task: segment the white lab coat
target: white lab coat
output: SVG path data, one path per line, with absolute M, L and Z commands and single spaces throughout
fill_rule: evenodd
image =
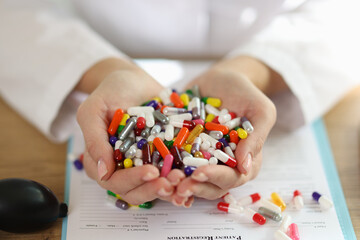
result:
M 138 57 L 168 57 L 173 58 L 210 57 L 229 57 L 245 54 L 258 58 L 280 73 L 292 90 L 273 99 L 278 109 L 278 123 L 290 129 L 312 121 L 324 113 L 351 88 L 359 84 L 360 79 L 355 73 L 357 63 L 354 56 L 359 56 L 359 36 L 356 32 L 355 24 L 360 22 L 358 16 L 359 7 L 356 0 L 337 1 L 333 0 L 293 1 L 275 0 L 271 1 L 255 0 L 186 0 L 182 1 L 172 0 L 117 0 L 100 1 L 96 0 L 73 0 L 73 5 L 62 1 L 58 2 L 41 0 L 0 0 L 0 73 L 1 95 L 7 102 L 52 140 L 63 141 L 67 139 L 75 123 L 76 106 L 84 99 L 72 91 L 84 72 L 95 63 L 107 57 Z

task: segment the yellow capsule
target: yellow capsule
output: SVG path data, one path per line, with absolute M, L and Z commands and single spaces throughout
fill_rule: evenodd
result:
M 158 102 L 158 103 L 162 103 L 161 99 L 159 98 L 161 97 L 155 97 L 150 100 L 154 100 Z
M 126 121 L 130 118 L 130 115 L 125 113 L 123 116 L 122 121 L 121 119 L 120 125 L 125 126 L 126 125 Z
M 215 116 L 214 114 L 208 114 L 206 117 L 205 122 L 212 122 L 214 120 Z
M 124 164 L 125 170 L 127 168 L 131 168 L 133 165 L 133 161 L 130 159 L 128 158 L 124 160 Z
M 191 153 L 191 151 L 192 145 L 188 144 L 185 144 L 184 149 L 186 151 L 189 153 Z
M 204 158 L 203 154 L 201 153 L 203 152 L 198 151 L 194 153 L 194 157 L 199 158 Z
M 246 131 L 242 128 L 238 128 L 240 129 L 237 129 L 238 136 L 242 139 L 243 139 L 247 138 L 247 134 L 248 135 Z
M 185 93 L 184 93 L 180 95 L 180 98 L 184 104 L 184 106 L 188 106 L 189 102 L 189 96 Z
M 284 211 L 286 209 L 286 205 L 285 203 L 279 195 L 275 192 L 274 191 L 271 195 L 271 198 L 273 203 L 281 208 L 281 211 Z
M 155 147 L 152 141 L 150 141 L 148 142 L 150 149 L 150 153 L 152 156 L 153 151 L 154 153 Z
M 220 99 L 218 98 L 216 98 L 208 97 L 206 103 L 212 105 L 214 107 L 218 108 L 220 107 L 222 103 Z
M 198 137 L 204 130 L 204 126 L 200 124 L 197 124 L 189 134 L 188 138 L 186 139 L 185 144 L 192 144 L 196 137 Z

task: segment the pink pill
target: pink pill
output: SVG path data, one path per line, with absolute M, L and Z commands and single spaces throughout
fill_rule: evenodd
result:
M 171 170 L 174 158 L 173 155 L 169 154 L 168 153 L 165 157 L 162 169 L 161 168 L 161 172 L 160 177 L 166 177 L 169 173 Z
M 209 152 L 205 151 L 200 151 L 203 155 L 204 158 L 208 160 L 211 158 L 211 154 Z

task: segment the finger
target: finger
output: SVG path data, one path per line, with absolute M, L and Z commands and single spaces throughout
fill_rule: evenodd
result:
M 153 180 L 159 177 L 160 174 L 158 168 L 152 165 L 149 164 L 141 166 L 126 169 L 122 169 L 114 172 L 112 176 L 106 181 L 98 181 L 99 184 L 104 188 L 112 191 L 122 196 L 126 195 L 130 191 L 135 188 L 136 188 L 145 183 Z
M 93 100 L 91 96 L 79 107 L 77 114 L 77 119 L 83 133 L 86 146 L 86 149 L 93 160 L 96 161 L 98 174 L 98 178 L 105 181 L 105 180 L 109 179 L 115 168 L 115 166 L 113 163 L 113 150 L 108 140 L 107 127 L 109 121 L 107 119 L 107 109 L 106 105 L 100 99 Z
M 193 195 L 199 197 L 207 199 L 212 200 L 219 198 L 225 194 L 228 190 L 224 190 L 213 184 L 208 182 L 200 183 L 190 178 L 185 178 L 177 187 L 177 195 L 185 197 L 189 197 Z
M 243 174 L 240 174 L 238 170 L 227 166 L 221 165 L 209 165 L 207 166 L 203 166 L 199 167 L 192 173 L 191 178 L 196 181 L 199 182 L 207 182 L 217 186 L 222 189 L 228 189 L 239 186 L 245 182 L 246 178 Z
M 149 201 L 151 201 L 160 197 L 167 197 L 172 195 L 174 188 L 169 181 L 165 178 L 161 177 L 149 182 L 147 182 L 129 191 L 124 195 L 119 195 L 126 201 L 131 204 L 137 205 Z
M 182 171 L 178 169 L 174 169 L 172 170 L 171 170 L 169 174 L 168 174 L 166 178 L 170 181 L 170 183 L 174 186 L 178 185 L 180 182 L 181 181 L 186 177 L 183 171 Z
M 273 109 L 265 109 L 259 114 L 254 114 L 249 120 L 254 127 L 254 131 L 248 135 L 246 139 L 240 140 L 236 148 L 235 155 L 238 162 L 237 169 L 242 173 L 246 175 L 250 172 L 253 164 L 253 160 L 261 151 L 267 137 L 271 129 L 275 122 L 276 115 Z
M 97 170 L 97 166 L 96 161 L 93 160 L 90 155 L 88 151 L 85 150 L 83 157 L 83 161 L 84 167 L 85 170 L 87 175 L 91 178 L 95 180 L 97 180 L 98 176 Z

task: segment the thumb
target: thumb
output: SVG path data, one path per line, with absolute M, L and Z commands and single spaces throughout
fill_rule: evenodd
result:
M 86 148 L 90 156 L 95 162 L 97 169 L 98 177 L 97 175 L 99 181 L 107 181 L 114 171 L 115 170 L 115 166 L 113 158 L 113 148 L 109 142 L 109 138 L 107 132 L 107 119 L 106 121 L 107 111 L 105 103 L 101 105 L 102 101 L 92 101 L 90 96 L 79 108 L 77 114 L 77 120 L 82 130 L 85 142 Z

